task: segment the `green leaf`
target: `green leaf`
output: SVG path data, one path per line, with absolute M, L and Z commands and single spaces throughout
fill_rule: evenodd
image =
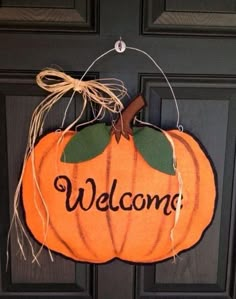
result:
M 170 175 L 174 175 L 175 171 L 173 165 L 173 151 L 172 147 L 170 143 L 166 137 L 162 132 L 152 128 L 145 126 L 140 128 L 136 127 L 134 129 L 134 141 L 137 149 L 147 163 L 153 168 Z
M 86 161 L 91 159 L 97 156 L 102 153 L 108 144 L 110 140 L 110 127 L 102 123 L 101 124 L 97 124 L 86 127 L 73 136 L 66 146 L 62 154 L 61 159 L 62 162 L 71 163 L 76 163 Z

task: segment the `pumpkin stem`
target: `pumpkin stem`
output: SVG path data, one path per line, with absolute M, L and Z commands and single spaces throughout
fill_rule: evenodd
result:
M 133 135 L 133 131 L 131 127 L 131 123 L 136 114 L 146 105 L 146 103 L 142 95 L 138 95 L 137 97 L 133 99 L 129 105 L 123 110 L 120 117 L 112 128 L 111 133 L 114 134 L 117 142 L 118 144 L 119 142 L 122 134 L 126 139 L 129 139 L 129 135 Z

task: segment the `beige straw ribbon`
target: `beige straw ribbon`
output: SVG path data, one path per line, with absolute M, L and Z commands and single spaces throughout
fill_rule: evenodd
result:
M 113 78 L 100 79 L 84 81 L 74 78 L 58 70 L 49 68 L 42 71 L 37 75 L 36 80 L 37 83 L 41 88 L 50 92 L 52 97 L 58 100 L 66 93 L 71 90 L 82 94 L 83 98 L 86 102 L 92 101 L 100 105 L 104 108 L 114 113 L 119 113 L 123 109 L 123 105 L 121 100 L 127 94 L 127 90 L 121 80 Z

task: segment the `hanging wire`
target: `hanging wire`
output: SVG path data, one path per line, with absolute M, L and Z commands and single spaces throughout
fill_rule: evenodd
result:
M 154 60 L 152 56 L 146 52 L 140 49 L 133 47 L 126 47 L 126 49 L 128 49 L 136 51 L 141 53 L 148 57 L 158 69 L 162 74 L 166 81 L 169 87 L 173 97 L 175 103 L 177 114 L 177 118 L 176 127 L 177 127 L 179 131 L 183 131 L 183 126 L 179 123 L 180 119 L 180 114 L 177 100 L 173 89 L 165 73 L 158 63 Z
M 102 54 L 93 61 L 86 70 L 80 79 L 80 81 L 82 81 L 91 68 L 95 65 L 95 63 L 101 59 L 105 56 L 115 51 L 120 54 L 125 52 L 126 49 L 138 52 L 143 54 L 148 58 L 151 60 L 151 61 L 161 73 L 163 76 L 170 90 L 173 97 L 176 109 L 177 115 L 176 127 L 177 127 L 179 131 L 183 131 L 184 129 L 182 125 L 180 123 L 180 113 L 178 104 L 176 96 L 172 86 L 168 78 L 163 70 L 160 65 L 156 62 L 152 56 L 143 50 L 135 47 L 132 47 L 126 46 L 124 42 L 120 36 L 120 40 L 116 42 L 115 47 L 110 49 Z M 74 93 L 73 93 L 66 107 L 62 123 L 63 126 L 64 124 L 67 112 L 74 96 Z

